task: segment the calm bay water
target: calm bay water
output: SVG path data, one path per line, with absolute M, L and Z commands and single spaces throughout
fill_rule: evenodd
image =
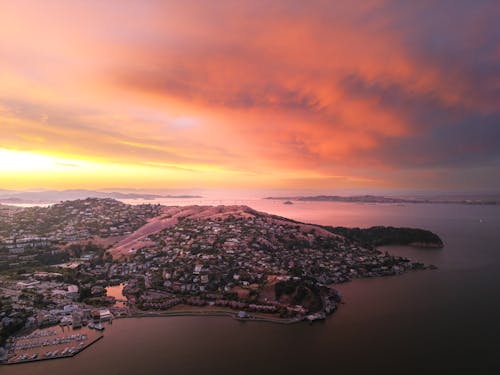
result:
M 163 200 L 163 204 L 246 204 L 257 209 L 303 221 L 321 224 L 364 227 L 375 225 L 411 226 L 429 229 L 439 234 L 447 246 L 441 250 L 388 247 L 383 250 L 437 266 L 439 270 L 415 272 L 396 277 L 359 280 L 338 286 L 345 302 L 335 314 L 322 323 L 285 326 L 263 323 L 241 323 L 228 318 L 210 317 L 147 318 L 117 320 L 106 329 L 104 339 L 72 359 L 55 360 L 0 368 L 2 374 L 210 374 L 305 374 L 336 373 L 343 374 L 388 373 L 392 374 L 451 373 L 467 370 L 475 374 L 494 374 L 500 372 L 500 207 L 489 206 L 441 205 L 384 205 L 306 202 L 284 205 L 280 202 L 255 199 L 233 200 L 196 199 L 192 200 Z

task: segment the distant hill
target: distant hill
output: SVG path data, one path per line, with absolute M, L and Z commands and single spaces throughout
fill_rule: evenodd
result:
M 191 195 L 162 195 L 142 193 L 105 192 L 81 189 L 76 190 L 65 190 L 61 191 L 53 190 L 26 192 L 4 190 L 0 190 L 0 203 L 13 204 L 26 204 L 49 203 L 56 203 L 62 201 L 91 198 L 135 199 L 152 200 L 160 198 L 176 198 L 180 199 L 197 198 L 201 198 L 201 196 Z

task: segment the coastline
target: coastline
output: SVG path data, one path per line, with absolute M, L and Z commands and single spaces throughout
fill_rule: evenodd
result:
M 262 322 L 267 322 L 281 324 L 292 324 L 306 321 L 306 317 L 296 318 L 276 318 L 259 315 L 251 315 L 249 314 L 245 317 L 239 317 L 237 312 L 222 310 L 201 310 L 188 310 L 166 311 L 136 313 L 126 316 L 115 317 L 114 319 L 142 318 L 161 317 L 201 316 L 207 316 L 222 317 L 220 316 L 230 317 L 238 321 L 245 322 L 249 321 Z
M 113 320 L 120 319 L 143 318 L 156 318 L 179 317 L 185 316 L 196 317 L 200 316 L 229 317 L 241 322 L 263 322 L 288 325 L 290 324 L 299 323 L 307 320 L 305 316 L 299 319 L 295 318 L 288 319 L 284 318 L 275 318 L 259 315 L 252 315 L 248 314 L 245 318 L 238 317 L 238 313 L 226 310 L 214 310 L 194 309 L 192 310 L 162 311 L 155 312 L 151 311 L 142 313 L 134 313 L 129 315 L 113 317 Z M 7 360 L 3 362 L 0 362 L 0 365 L 16 365 L 35 362 L 68 358 L 74 357 L 98 341 L 104 338 L 104 334 L 100 334 L 100 335 L 92 339 L 82 347 L 73 353 L 51 357 L 38 357 L 33 359 L 17 360 Z
M 135 311 L 128 314 L 114 316 L 112 320 L 118 319 L 145 318 L 189 317 L 229 317 L 240 322 L 254 322 L 271 323 L 285 325 L 289 325 L 304 322 L 311 324 L 317 320 L 324 320 L 335 312 L 342 302 L 338 302 L 334 310 L 328 313 L 323 312 L 292 318 L 282 318 L 259 314 L 245 312 L 245 317 L 238 316 L 239 312 L 232 309 L 223 310 L 219 308 L 207 309 L 206 306 L 202 308 L 195 306 L 186 305 L 181 309 L 176 310 L 176 306 L 169 310 L 163 311 Z M 40 358 L 15 361 L 10 361 L 0 362 L 0 365 L 10 365 L 57 359 L 69 358 L 73 357 L 103 338 L 104 334 L 100 334 L 76 352 L 69 354 L 46 358 L 40 357 Z M 365 278 L 367 279 L 380 278 L 387 278 L 393 275 L 382 275 L 378 276 Z M 334 287 L 339 284 L 332 284 L 327 287 Z M 426 269 L 436 269 L 433 267 L 426 267 Z

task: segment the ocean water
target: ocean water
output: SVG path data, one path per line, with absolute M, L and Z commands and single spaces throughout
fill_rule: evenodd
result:
M 177 205 L 184 204 L 246 204 L 256 209 L 306 222 L 330 225 L 366 227 L 376 225 L 408 226 L 429 229 L 439 234 L 446 244 L 442 250 L 404 247 L 384 247 L 388 252 L 438 266 L 437 270 L 418 271 L 395 277 L 357 280 L 339 286 L 344 302 L 337 312 L 321 323 L 284 326 L 269 323 L 241 322 L 222 317 L 141 318 L 116 320 L 106 329 L 104 339 L 73 358 L 4 367 L 0 368 L 0 374 L 308 374 L 413 374 L 454 373 L 493 374 L 500 373 L 500 206 L 486 206 L 409 204 L 405 205 L 308 202 L 284 205 L 279 201 L 271 201 L 254 198 L 250 199 L 216 199 L 164 200 L 157 203 Z

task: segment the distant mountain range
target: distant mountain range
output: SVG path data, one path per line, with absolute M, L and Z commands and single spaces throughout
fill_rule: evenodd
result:
M 453 197 L 445 198 L 441 197 L 425 198 L 408 198 L 390 197 L 370 195 L 350 196 L 341 196 L 319 195 L 318 196 L 272 197 L 268 197 L 264 199 L 277 200 L 283 200 L 288 202 L 295 201 L 325 201 L 332 202 L 365 203 L 390 203 L 394 204 L 415 203 L 447 203 L 464 204 L 487 205 L 495 205 L 500 204 L 500 197 L 494 196 L 486 198 L 468 197 Z
M 67 190 L 59 191 L 55 190 L 37 191 L 13 191 L 0 189 L 0 203 L 9 204 L 33 204 L 40 203 L 45 204 L 50 203 L 54 203 L 62 201 L 90 198 L 134 199 L 153 200 L 161 198 L 179 198 L 177 199 L 201 198 L 201 196 L 193 195 L 162 195 L 142 193 L 106 192 L 80 189 L 76 190 Z

